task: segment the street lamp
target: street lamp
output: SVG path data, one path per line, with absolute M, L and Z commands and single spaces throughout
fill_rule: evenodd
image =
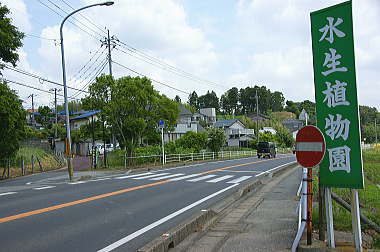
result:
M 71 155 L 71 137 L 70 130 L 69 111 L 68 106 L 67 91 L 66 76 L 65 63 L 64 54 L 63 33 L 63 26 L 66 20 L 72 15 L 80 11 L 91 7 L 98 6 L 109 6 L 115 3 L 112 1 L 106 1 L 108 2 L 99 3 L 86 6 L 76 10 L 67 15 L 63 20 L 60 26 L 60 37 L 61 47 L 62 69 L 63 78 L 64 92 L 65 111 L 66 119 L 66 125 L 67 141 L 67 145 L 68 167 L 69 179 L 72 180 L 73 176 L 72 156 Z

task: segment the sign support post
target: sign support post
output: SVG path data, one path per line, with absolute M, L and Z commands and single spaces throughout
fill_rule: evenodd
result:
M 313 181 L 312 176 L 312 170 L 313 168 L 312 167 L 307 169 L 308 173 L 307 171 L 307 245 L 312 245 L 312 208 L 313 200 L 312 181 Z
M 327 236 L 328 246 L 331 248 L 335 248 L 335 240 L 334 233 L 333 220 L 332 203 L 331 194 L 331 190 L 329 187 L 325 187 L 325 206 L 326 214 L 327 232 Z
M 362 242 L 361 229 L 360 216 L 359 205 L 358 190 L 352 188 L 351 193 L 351 208 L 352 222 L 352 226 L 354 235 L 355 247 L 356 251 L 362 251 Z
M 159 128 L 161 128 L 161 133 L 162 149 L 162 165 L 165 165 L 166 161 L 165 155 L 164 144 L 164 128 L 165 124 L 164 120 L 160 120 L 159 123 Z

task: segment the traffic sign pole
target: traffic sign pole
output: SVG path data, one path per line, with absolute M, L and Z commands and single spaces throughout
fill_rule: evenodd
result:
M 312 168 L 308 168 L 307 177 L 307 220 L 307 245 L 311 245 L 312 243 L 312 201 L 313 203 L 312 183 L 313 179 L 312 178 Z
M 306 216 L 307 232 L 307 245 L 312 245 L 312 210 L 313 196 L 312 183 L 313 179 L 312 172 L 313 167 L 317 166 L 322 160 L 324 156 L 325 150 L 325 140 L 323 135 L 319 129 L 314 126 L 304 126 L 298 133 L 296 137 L 296 157 L 299 164 L 305 168 L 307 168 L 307 178 L 303 180 L 307 181 L 307 194 L 303 196 L 307 198 L 307 212 Z

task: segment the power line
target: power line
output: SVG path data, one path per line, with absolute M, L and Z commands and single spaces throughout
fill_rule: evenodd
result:
M 169 85 L 160 81 L 158 81 L 149 77 L 147 77 L 147 76 L 132 69 L 124 65 L 123 65 L 120 63 L 113 61 L 112 62 L 119 66 L 124 68 L 136 74 L 141 76 L 146 77 L 152 81 L 167 87 L 180 92 L 184 93 L 188 95 L 190 95 L 191 94 L 187 92 L 182 90 Z
M 15 81 L 3 78 L 4 81 L 7 82 L 11 83 L 25 87 L 29 88 L 43 92 L 51 94 L 55 95 L 54 94 L 54 93 L 47 90 L 42 89 L 28 85 L 27 84 Z M 76 99 L 73 97 L 68 97 L 68 98 L 72 99 Z M 56 94 L 62 96 L 64 95 Z
M 76 17 L 72 16 L 72 19 L 76 20 L 76 21 L 82 25 L 96 34 L 98 34 L 101 38 L 103 35 L 94 30 L 90 27 L 89 27 L 83 23 L 78 19 Z M 64 13 L 68 15 L 70 13 L 68 12 L 62 8 L 62 7 L 55 3 L 50 0 L 46 0 L 53 5 L 58 9 L 62 11 Z
M 93 76 L 93 74 L 99 70 L 107 60 L 107 58 L 103 58 L 100 62 L 99 64 L 98 64 L 94 67 L 93 67 L 92 71 L 91 71 L 76 84 L 80 85 L 83 84 L 85 82 L 89 79 L 91 79 L 91 76 Z M 85 89 L 82 86 L 81 90 Z
M 96 72 L 83 87 L 74 94 L 72 96 L 76 97 L 77 96 L 82 92 L 89 93 L 89 91 L 84 91 L 99 75 L 104 69 L 107 64 L 107 59 L 106 59 L 102 61 L 99 68 L 98 67 Z M 95 72 L 94 70 L 93 72 Z
M 97 40 L 99 40 L 99 38 L 94 36 L 94 35 L 88 32 L 82 28 L 81 27 L 70 20 L 68 20 L 68 22 L 75 26 L 79 29 L 81 30 L 93 38 Z M 45 3 L 40 0 L 37 0 L 38 2 L 47 8 L 52 11 L 59 16 L 63 18 L 65 17 L 52 8 Z
M 134 47 L 123 42 L 116 38 L 116 39 L 121 45 L 123 47 L 132 53 L 135 53 L 149 60 L 157 63 L 164 66 L 164 67 L 172 69 L 174 71 L 181 73 L 182 75 L 186 75 L 203 83 L 208 83 L 214 86 L 218 87 L 229 88 L 214 82 L 210 81 L 199 77 L 195 75 L 181 69 L 177 67 L 171 65 L 165 62 L 146 53 L 141 50 L 137 49 Z
M 63 88 L 63 84 L 53 81 L 47 79 L 38 75 L 28 72 L 22 69 L 14 68 L 16 67 L 11 67 L 7 65 L 2 65 L 6 68 L 13 71 L 26 75 L 31 77 L 36 78 L 40 81 L 44 82 L 45 81 L 51 83 L 55 85 L 62 86 Z M 77 88 L 76 88 L 68 86 L 67 87 L 67 88 L 78 91 L 86 92 L 88 92 Z
M 79 68 L 79 71 L 72 76 L 69 81 L 70 81 L 75 78 L 78 74 L 80 74 L 83 69 L 89 64 L 98 53 L 102 47 L 102 44 L 98 49 L 90 58 L 83 66 L 80 70 Z M 106 49 L 103 49 L 103 52 L 100 54 L 103 54 Z
M 97 63 L 100 58 L 101 57 L 102 57 L 106 50 L 106 48 L 104 48 L 104 49 L 96 58 L 87 68 L 87 69 L 82 72 L 78 77 L 77 79 L 82 79 L 80 82 L 80 83 L 84 81 L 88 76 L 84 78 L 83 80 L 83 78 L 90 69 Z
M 104 30 L 97 25 L 92 21 L 81 13 L 78 13 L 78 15 L 80 15 L 82 17 L 91 24 L 99 30 L 104 33 L 106 33 L 105 30 Z M 73 7 L 68 3 L 64 0 L 61 0 L 61 1 L 73 10 L 75 10 L 75 8 Z
M 178 71 L 173 70 L 170 68 L 169 68 L 162 64 L 154 62 L 154 60 L 152 63 L 151 59 L 144 60 L 146 59 L 142 58 L 141 58 L 136 55 L 132 53 L 127 52 L 119 48 L 114 48 L 117 50 L 121 52 L 136 58 L 149 64 L 159 68 L 167 71 L 176 75 L 190 80 L 201 84 L 204 84 L 212 86 L 217 86 L 215 85 L 211 85 L 191 76 L 191 75 L 184 74 Z M 218 86 L 216 87 L 220 88 L 222 87 Z
M 59 39 L 48 38 L 39 36 L 37 35 L 26 33 L 24 32 L 25 35 L 29 37 L 37 38 L 45 40 L 55 41 L 59 41 Z

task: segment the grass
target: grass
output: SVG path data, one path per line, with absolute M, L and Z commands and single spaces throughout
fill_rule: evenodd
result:
M 376 185 L 380 185 L 380 147 L 376 147 L 369 149 L 363 150 L 363 164 L 365 179 L 365 189 L 359 191 L 359 199 L 361 207 L 361 214 L 362 214 L 380 226 L 380 188 Z M 344 231 L 351 231 L 351 214 L 346 210 L 333 201 L 334 229 Z M 350 203 L 350 197 L 351 193 L 349 189 L 341 188 L 335 188 L 331 190 L 347 202 Z M 319 222 L 318 217 L 318 207 L 313 208 L 313 218 L 314 226 L 317 227 Z M 380 248 L 380 234 L 374 235 L 374 248 Z M 318 177 L 315 177 L 313 184 L 314 195 L 318 195 Z M 362 222 L 362 230 L 370 229 L 371 228 Z
M 32 154 L 34 157 L 34 172 L 41 172 L 41 170 L 38 161 L 39 160 L 41 165 L 45 171 L 57 169 L 62 167 L 64 165 L 52 154 L 47 152 L 40 148 L 28 147 L 25 146 L 20 148 L 13 159 L 11 159 L 10 177 L 14 177 L 21 176 L 21 164 L 23 159 L 26 170 L 26 174 L 32 173 Z M 0 175 L 2 175 L 4 168 L 0 168 Z

